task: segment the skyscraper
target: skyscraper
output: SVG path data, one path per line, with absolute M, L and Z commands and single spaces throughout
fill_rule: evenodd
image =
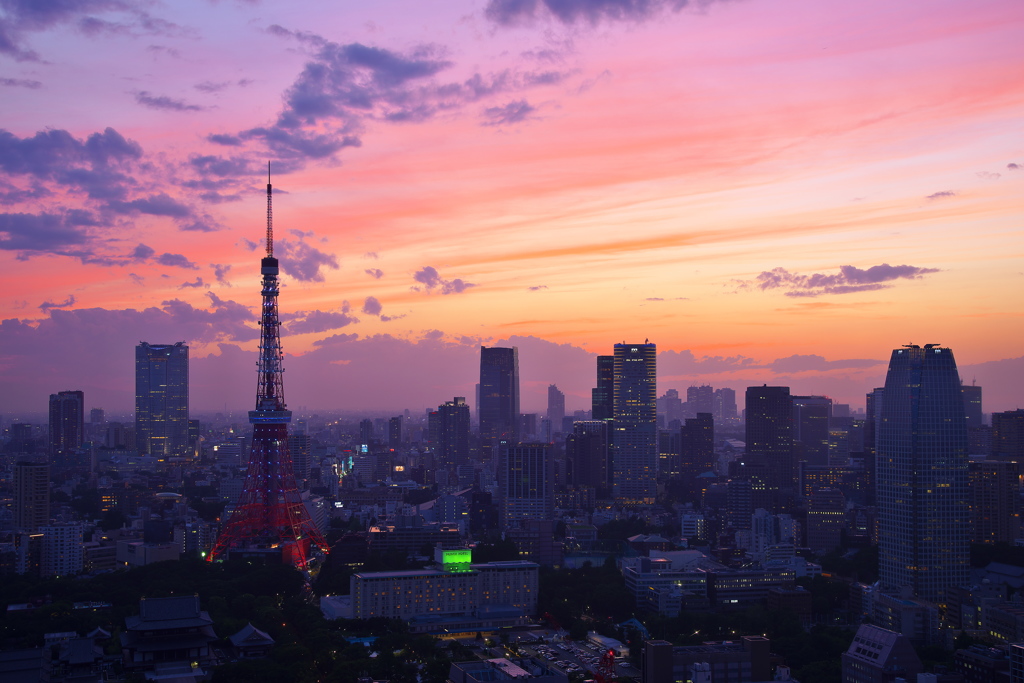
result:
M 432 446 L 434 452 L 435 469 L 440 470 L 452 471 L 461 465 L 466 465 L 469 461 L 470 412 L 464 396 L 455 398 L 439 406 L 436 412 L 429 417 L 436 422 L 431 432 Z
M 887 374 L 880 422 L 877 427 L 877 486 L 879 530 L 880 576 L 883 590 L 895 590 L 909 586 L 918 598 L 943 603 L 948 590 L 968 582 L 970 517 L 968 491 L 967 427 L 959 378 L 952 350 L 930 344 L 924 346 L 910 345 L 893 351 Z
M 829 431 L 832 415 L 832 399 L 824 396 L 792 396 L 794 411 L 794 439 L 799 446 L 801 459 L 809 465 L 823 467 L 829 465 Z
M 565 394 L 553 384 L 548 386 L 548 401 L 547 416 L 551 424 L 552 432 L 560 432 L 565 414 Z
M 983 425 L 982 387 L 974 384 L 960 386 L 963 398 L 968 429 L 979 428 Z
M 656 497 L 656 482 L 658 462 L 658 441 L 656 397 L 656 345 L 651 343 L 635 344 L 623 344 L 614 345 L 613 439 L 613 497 L 623 504 L 654 504 Z
M 566 438 L 566 455 L 571 464 L 573 484 L 593 487 L 599 497 L 606 497 L 609 490 L 609 465 L 608 422 L 604 420 L 576 421 L 573 426 L 573 433 Z
M 51 460 L 81 448 L 83 443 L 84 427 L 84 393 L 80 391 L 63 391 L 49 396 L 49 451 Z
M 596 360 L 596 386 L 592 391 L 592 420 L 611 420 L 613 415 L 614 381 L 614 356 L 598 356 Z
M 517 441 L 518 435 L 520 406 L 519 383 L 518 348 L 490 347 L 481 347 L 479 405 L 481 444 L 485 458 L 490 456 L 491 450 L 500 440 Z
M 15 464 L 13 473 L 14 525 L 17 530 L 32 533 L 37 532 L 41 526 L 48 524 L 50 519 L 49 465 L 26 462 L 19 462 Z
M 500 459 L 498 476 L 501 499 L 501 516 L 503 529 L 515 526 L 522 520 L 548 520 L 552 518 L 554 507 L 554 479 L 553 462 L 548 444 L 515 444 L 503 442 L 499 445 Z
M 779 508 L 783 499 L 788 495 L 796 495 L 796 464 L 794 450 L 793 401 L 788 387 L 764 386 L 747 387 L 746 396 L 745 441 L 747 459 L 753 461 L 762 460 L 764 465 L 768 495 L 772 498 L 774 507 Z
M 142 341 L 136 348 L 136 399 L 135 403 L 136 447 L 140 453 L 162 458 L 186 456 L 189 452 L 188 433 L 189 398 L 189 348 L 183 341 L 172 344 L 151 344 Z

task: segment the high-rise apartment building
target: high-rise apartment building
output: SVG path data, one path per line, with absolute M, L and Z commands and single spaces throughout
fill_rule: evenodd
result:
M 764 386 L 748 387 L 746 391 L 746 414 L 745 431 L 746 455 L 748 460 L 762 460 L 765 468 L 766 484 L 776 507 L 780 498 L 795 492 L 797 472 L 795 454 L 793 417 L 793 401 L 788 387 Z
M 51 460 L 80 449 L 83 443 L 84 431 L 84 393 L 80 391 L 62 391 L 56 394 L 51 394 L 49 398 L 49 452 Z
M 389 448 L 394 449 L 400 448 L 402 440 L 402 436 L 403 416 L 396 416 L 390 418 L 388 422 L 388 442 Z
M 481 444 L 485 458 L 490 457 L 491 451 L 500 441 L 505 440 L 512 442 L 518 440 L 520 405 L 518 351 L 518 347 L 481 347 L 480 382 L 478 407 L 480 424 Z
M 552 432 L 560 432 L 565 415 L 565 396 L 563 392 L 558 389 L 556 385 L 553 384 L 548 386 L 548 401 L 547 416 L 551 424 Z
M 596 360 L 597 375 L 596 380 L 596 386 L 592 391 L 592 420 L 611 420 L 613 416 L 614 380 L 614 356 L 598 356 Z
M 432 441 L 431 446 L 434 452 L 435 469 L 451 471 L 462 465 L 469 464 L 470 411 L 464 397 L 456 397 L 452 400 L 440 405 L 435 413 L 431 413 L 430 418 L 433 423 L 430 433 Z
M 967 428 L 959 376 L 951 349 L 930 345 L 908 345 L 892 352 L 885 384 L 881 418 L 877 426 L 877 487 L 879 530 L 880 579 L 883 590 L 898 590 L 909 586 L 918 598 L 942 604 L 949 590 L 969 580 L 969 558 L 970 510 L 968 492 Z
M 29 533 L 36 533 L 40 527 L 48 524 L 50 518 L 49 465 L 26 462 L 19 462 L 15 464 L 13 473 L 14 521 L 15 529 Z
M 188 435 L 189 405 L 189 348 L 183 341 L 172 344 L 151 344 L 143 342 L 137 346 L 135 359 L 136 379 L 135 423 L 136 447 L 140 453 L 160 458 L 187 456 L 190 452 Z
M 656 345 L 651 343 L 635 344 L 623 344 L 614 345 L 613 437 L 613 498 L 624 504 L 654 504 L 656 497 L 656 482 L 658 463 L 658 442 L 656 394 Z
M 514 444 L 504 442 L 499 446 L 500 456 L 498 479 L 501 498 L 501 519 L 503 528 L 515 527 L 522 520 L 550 520 L 554 511 L 554 468 L 549 445 L 540 443 Z

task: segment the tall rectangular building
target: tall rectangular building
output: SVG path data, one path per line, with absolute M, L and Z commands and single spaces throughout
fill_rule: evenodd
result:
M 84 393 L 80 391 L 63 391 L 49 396 L 49 453 L 52 460 L 57 456 L 75 451 L 82 447 L 84 432 Z
M 13 469 L 14 525 L 16 530 L 35 534 L 43 526 L 48 524 L 50 519 L 49 465 L 26 462 L 17 462 Z
M 609 473 L 608 422 L 604 420 L 574 422 L 573 433 L 566 438 L 566 455 L 572 465 L 572 483 L 581 486 L 593 487 L 599 497 L 606 497 L 609 490 Z
M 879 530 L 880 580 L 883 590 L 896 591 L 909 586 L 917 598 L 943 604 L 948 591 L 969 581 L 969 537 L 971 526 L 968 485 L 967 425 L 959 376 L 951 349 L 931 345 L 909 345 L 893 351 L 887 373 L 880 421 L 877 427 L 877 487 Z
M 551 520 L 554 510 L 554 474 L 553 461 L 548 444 L 512 444 L 502 443 L 500 447 L 500 460 L 498 480 L 501 497 L 502 528 L 514 527 L 522 520 Z
M 183 341 L 172 344 L 150 344 L 142 341 L 136 348 L 136 413 L 135 417 L 136 433 L 136 447 L 140 453 L 157 457 L 186 457 L 189 453 L 188 425 L 189 405 L 189 348 Z
M 518 347 L 481 347 L 480 381 L 478 406 L 480 425 L 481 444 L 485 457 L 489 457 L 491 449 L 502 440 L 513 442 L 518 440 L 520 405 L 518 353 Z
M 598 356 L 596 360 L 597 375 L 596 380 L 596 386 L 592 391 L 592 420 L 611 420 L 613 416 L 614 374 L 614 356 Z
M 824 396 L 793 396 L 794 416 L 794 440 L 799 445 L 800 459 L 812 466 L 823 467 L 829 465 L 829 432 L 832 416 L 832 399 Z
M 747 387 L 746 394 L 745 440 L 748 459 L 759 459 L 763 461 L 767 478 L 768 492 L 778 508 L 779 501 L 791 494 L 796 495 L 796 466 L 793 419 L 793 402 L 789 387 L 764 386 Z
M 553 384 L 548 386 L 548 401 L 547 416 L 551 424 L 552 432 L 560 432 L 562 429 L 562 424 L 565 417 L 565 396 L 563 392 L 558 389 L 556 385 Z
M 630 505 L 646 505 L 655 503 L 658 460 L 658 442 L 656 394 L 656 345 L 651 343 L 635 344 L 623 344 L 614 345 L 613 437 L 613 497 L 620 503 Z
M 438 407 L 435 418 L 432 412 L 431 417 L 435 423 L 435 429 L 431 429 L 431 438 L 435 440 L 431 445 L 434 452 L 435 468 L 439 470 L 453 471 L 458 467 L 469 463 L 470 412 L 464 397 L 456 397 L 451 401 L 446 402 Z

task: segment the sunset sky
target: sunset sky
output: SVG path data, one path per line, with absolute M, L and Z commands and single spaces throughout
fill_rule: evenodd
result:
M 565 390 L 568 410 L 588 408 L 595 358 L 618 342 L 651 340 L 659 345 L 659 392 L 703 382 L 742 390 L 751 383 L 781 384 L 863 407 L 865 391 L 882 384 L 890 349 L 911 342 L 952 347 L 964 380 L 984 386 L 986 411 L 1024 408 L 1024 3 L 1014 0 L 895 2 L 580 0 L 378 0 L 374 2 L 0 0 L 0 373 L 0 414 L 43 412 L 50 392 L 83 389 L 87 407 L 131 411 L 134 387 L 133 348 L 139 341 L 190 344 L 193 411 L 248 408 L 254 399 L 260 245 L 264 230 L 266 165 L 273 167 L 276 252 L 282 261 L 286 396 L 293 410 L 417 410 L 474 392 L 481 345 L 519 345 L 524 411 L 543 411 L 548 383 Z

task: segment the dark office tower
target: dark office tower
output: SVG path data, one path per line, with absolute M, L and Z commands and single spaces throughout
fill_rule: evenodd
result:
M 469 464 L 470 411 L 464 397 L 455 397 L 454 399 L 439 406 L 434 419 L 436 427 L 432 432 L 435 467 L 438 470 L 452 471 L 459 466 Z
M 565 415 L 565 396 L 563 392 L 558 389 L 556 385 L 553 384 L 548 386 L 548 401 L 547 416 L 552 426 L 552 431 L 560 431 Z
M 968 429 L 979 428 L 983 426 L 982 397 L 982 387 L 972 384 L 972 385 L 961 385 L 966 420 Z
M 26 462 L 19 462 L 15 464 L 13 473 L 14 525 L 17 530 L 29 533 L 36 533 L 41 526 L 46 526 L 50 521 L 49 465 Z
M 63 391 L 49 396 L 49 453 L 52 460 L 64 460 L 66 456 L 81 448 L 83 443 L 84 427 L 84 393 L 80 391 Z
M 369 419 L 364 419 L 359 422 L 360 437 L 359 444 L 367 446 L 373 441 L 374 433 L 373 421 Z
M 288 438 L 289 453 L 292 459 L 293 470 L 296 481 L 300 488 L 304 488 L 305 482 L 310 478 L 311 460 L 311 445 L 312 439 L 308 434 L 302 433 L 291 433 Z
M 597 372 L 597 385 L 592 391 L 592 420 L 611 420 L 613 416 L 614 382 L 614 356 L 597 356 L 596 362 Z
M 573 475 L 572 482 L 580 486 L 588 486 L 594 488 L 599 497 L 606 497 L 610 489 L 609 444 L 608 440 L 609 424 L 604 420 L 592 420 L 573 423 L 573 432 L 566 438 L 566 457 L 570 461 Z
M 883 590 L 898 590 L 909 586 L 918 598 L 942 604 L 949 590 L 969 580 L 969 551 L 970 517 L 968 487 L 967 429 L 959 377 L 952 351 L 930 343 L 922 347 L 913 344 L 893 351 L 886 377 L 884 399 L 877 431 L 877 489 L 879 529 L 880 580 Z
M 1024 461 L 1024 408 L 1015 410 L 992 414 L 992 426 L 993 430 L 992 443 L 992 451 L 995 456 L 1004 459 L 1016 459 Z
M 686 478 L 693 478 L 714 469 L 714 421 L 711 413 L 698 413 L 696 417 L 687 419 L 681 429 L 681 473 Z
M 481 443 L 484 457 L 489 458 L 494 447 L 502 440 L 517 441 L 519 437 L 519 421 L 520 409 L 518 347 L 481 347 L 479 412 Z
M 656 345 L 652 343 L 624 344 L 614 345 L 613 435 L 611 441 L 613 448 L 613 497 L 620 503 L 630 505 L 647 505 L 655 503 L 658 456 L 656 393 Z
M 520 520 L 551 520 L 554 510 L 554 476 L 553 461 L 548 444 L 512 444 L 502 441 L 499 446 L 500 455 L 498 481 L 501 500 L 501 524 L 504 529 L 517 526 Z
M 103 409 L 99 408 L 94 408 L 90 410 L 90 424 L 101 424 L 105 422 L 105 413 Z
M 256 557 L 290 564 L 310 575 L 314 567 L 317 550 L 325 555 L 329 550 L 328 544 L 306 508 L 296 482 L 288 442 L 288 428 L 292 415 L 285 402 L 283 391 L 283 356 L 278 309 L 279 281 L 279 260 L 273 256 L 272 188 L 268 177 L 266 244 L 265 256 L 261 261 L 262 280 L 258 374 L 255 408 L 248 415 L 253 431 L 245 482 L 237 503 L 223 527 L 208 557 L 209 561 L 222 561 L 228 553 Z
M 388 424 L 388 440 L 389 448 L 394 449 L 400 448 L 402 440 L 402 428 L 403 420 L 402 416 L 390 417 Z
M 972 542 L 990 544 L 1001 543 L 1012 544 L 1018 537 L 1021 528 L 1019 486 L 1021 474 L 1021 464 L 1014 461 L 988 460 L 984 461 L 970 461 L 969 466 L 969 477 L 971 504 L 971 512 Z
M 795 440 L 799 447 L 799 458 L 812 466 L 827 466 L 829 462 L 829 429 L 832 417 L 832 399 L 822 396 L 793 396 Z
M 788 387 L 772 387 L 765 385 L 760 387 L 748 387 L 746 391 L 746 413 L 745 432 L 746 454 L 763 460 L 766 472 L 768 492 L 777 507 L 786 496 L 796 491 L 796 469 L 793 418 L 793 401 Z
M 723 421 L 737 418 L 736 394 L 734 390 L 730 388 L 722 388 L 714 391 L 714 418 L 718 421 Z
M 136 412 L 135 419 L 136 447 L 141 454 L 154 456 L 160 458 L 185 456 L 189 453 L 188 434 L 189 394 L 189 348 L 183 341 L 172 344 L 150 344 L 142 341 L 136 348 Z

